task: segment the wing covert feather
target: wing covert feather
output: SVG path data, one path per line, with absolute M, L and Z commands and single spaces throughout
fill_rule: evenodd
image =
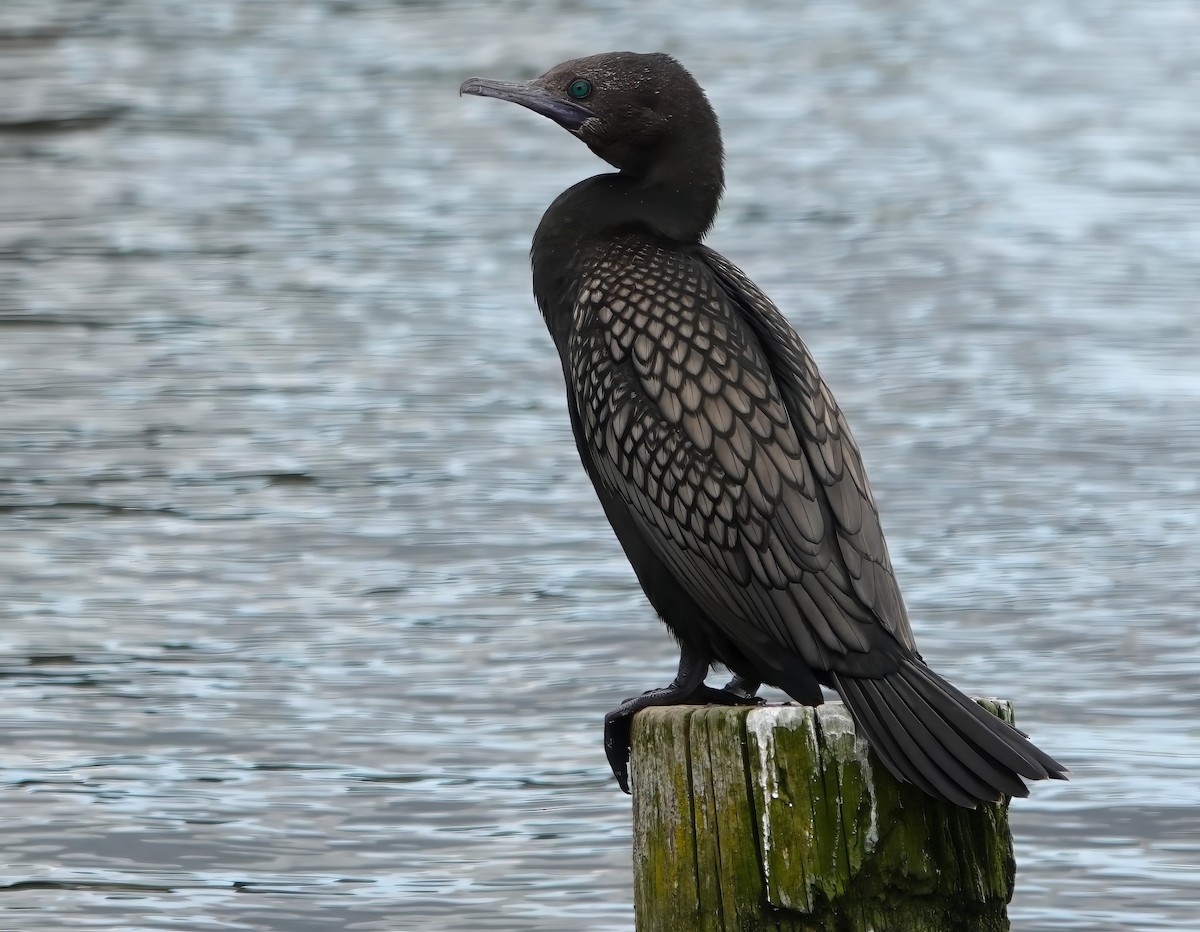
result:
M 876 617 L 853 570 L 872 565 L 869 530 L 861 554 L 854 546 L 875 509 L 862 479 L 867 507 L 855 511 L 838 484 L 861 473 L 855 448 L 824 451 L 815 436 L 841 446 L 848 435 L 832 398 L 806 399 L 791 382 L 791 371 L 778 372 L 759 326 L 731 295 L 724 272 L 698 256 L 624 236 L 586 262 L 566 359 L 587 455 L 600 482 L 624 502 L 651 548 L 732 638 L 765 636 L 798 652 L 813 669 L 830 669 L 839 654 L 869 650 Z M 843 514 L 857 522 L 852 533 L 842 528 Z M 848 561 L 841 553 L 849 545 L 858 558 Z M 864 492 L 854 487 L 855 501 L 863 502 Z
M 840 553 L 849 574 L 853 593 L 905 646 L 916 649 L 906 609 L 894 575 L 877 508 L 856 443 L 847 422 L 805 344 L 767 296 L 744 273 L 717 252 L 701 246 L 701 255 L 745 314 L 746 320 L 760 338 L 788 409 L 797 416 L 802 445 L 829 502 Z

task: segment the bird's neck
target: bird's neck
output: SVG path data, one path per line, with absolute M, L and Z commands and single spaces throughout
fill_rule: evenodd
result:
M 584 232 L 593 235 L 638 228 L 681 243 L 699 243 L 715 219 L 722 188 L 722 179 L 698 177 L 693 174 L 674 173 L 660 179 L 653 175 L 637 176 L 620 173 L 596 176 L 565 192 L 547 214 L 556 213 L 555 207 L 568 207 L 572 225 L 582 226 Z
M 699 243 L 714 221 L 724 186 L 723 161 L 720 138 L 714 129 L 711 139 L 705 133 L 699 138 L 679 139 L 656 152 L 654 159 L 639 176 L 631 177 L 623 174 L 635 205 L 644 205 L 646 215 L 643 222 L 662 235 L 686 243 Z
M 699 243 L 714 220 L 722 188 L 719 166 L 716 176 L 703 177 L 694 171 L 677 171 L 662 182 L 650 174 L 635 177 L 624 173 L 599 175 L 582 181 L 561 194 L 545 213 L 535 234 L 531 253 L 535 294 L 549 328 L 560 349 L 570 327 L 570 312 L 588 256 L 610 239 L 623 235 L 646 235 L 678 243 L 682 248 Z

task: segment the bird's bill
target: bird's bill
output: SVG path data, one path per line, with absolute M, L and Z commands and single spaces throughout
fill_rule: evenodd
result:
M 593 117 L 594 113 L 582 104 L 559 97 L 535 82 L 512 82 L 473 77 L 463 82 L 460 88 L 460 94 L 497 98 L 518 104 L 551 119 L 568 130 L 576 130 L 587 120 Z

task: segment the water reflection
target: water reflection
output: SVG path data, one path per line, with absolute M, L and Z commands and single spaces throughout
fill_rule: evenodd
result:
M 668 48 L 706 84 L 727 130 L 730 192 L 713 243 L 747 268 L 800 326 L 850 415 L 883 507 L 892 550 L 928 658 L 968 690 L 1017 696 L 1020 721 L 1075 774 L 1013 807 L 1021 873 L 1011 914 L 1018 929 L 1190 928 L 1200 876 L 1200 751 L 1195 734 L 1198 455 L 1196 110 L 1193 7 L 1182 0 L 1138 6 L 879 4 L 692 4 L 685 22 L 672 6 L 339 3 L 178 5 L 123 0 L 105 5 L 15 2 L 1 13 L 0 162 L 0 545 L 4 599 L 0 667 L 6 753 L 0 807 L 9 857 L 0 872 L 0 926 L 50 929 L 630 929 L 629 803 L 612 788 L 598 742 L 600 716 L 621 697 L 670 675 L 672 647 L 650 618 L 573 456 L 555 360 L 528 291 L 527 240 L 549 199 L 597 165 L 574 141 L 514 109 L 468 106 L 453 91 L 466 74 L 527 75 L 566 57 L 611 47 Z

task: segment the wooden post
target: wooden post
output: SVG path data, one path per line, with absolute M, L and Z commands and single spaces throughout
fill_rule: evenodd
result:
M 999 932 L 1010 929 L 1005 908 L 1013 892 L 1015 866 L 1005 801 L 970 810 L 934 800 L 912 786 L 899 784 L 868 751 L 841 702 L 814 709 L 802 706 L 649 708 L 633 720 L 633 811 L 636 926 L 638 932 Z M 980 699 L 984 707 L 1012 722 L 1011 703 Z

